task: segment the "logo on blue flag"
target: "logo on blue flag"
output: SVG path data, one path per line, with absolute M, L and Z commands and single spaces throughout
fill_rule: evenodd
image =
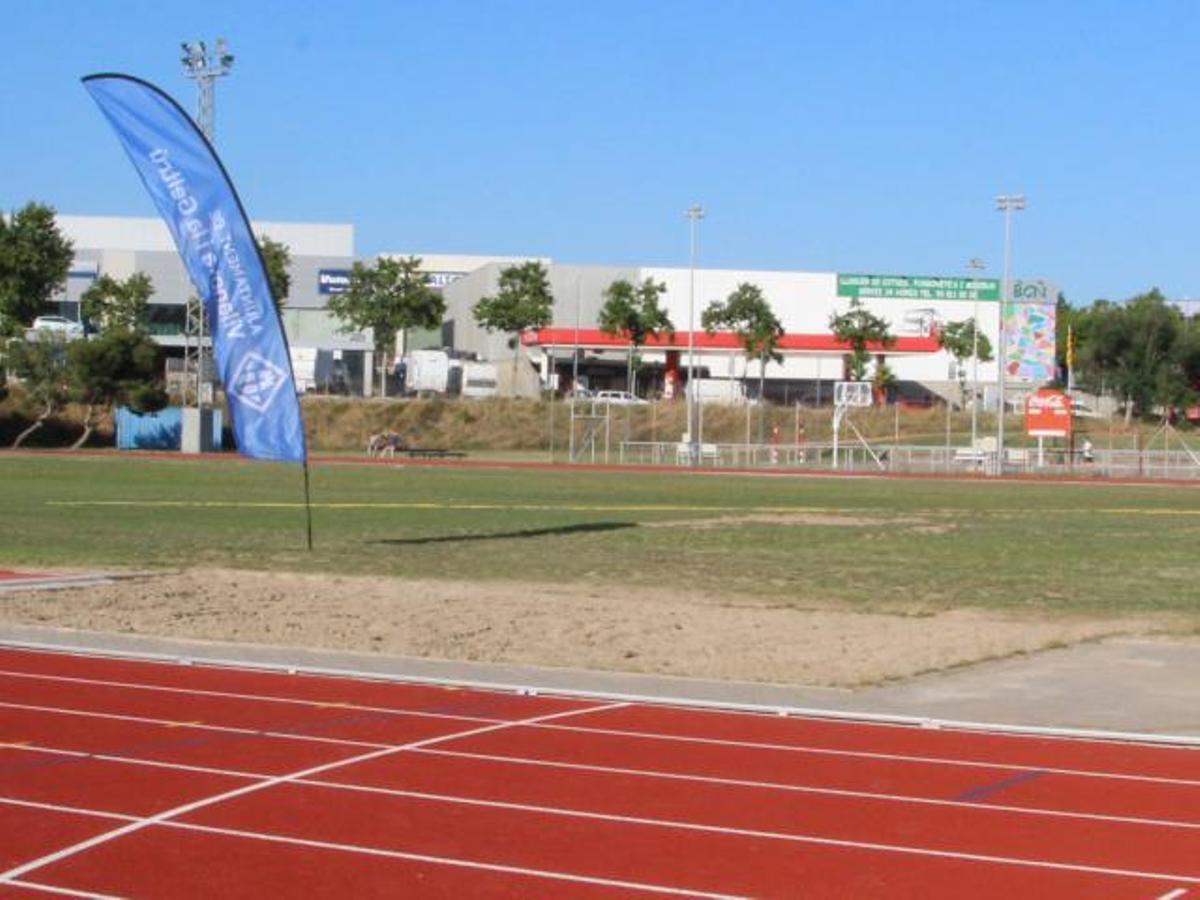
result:
M 266 271 L 244 209 L 222 164 L 196 125 L 174 100 L 151 84 L 129 76 L 108 74 L 84 77 L 84 84 L 115 132 L 164 219 L 212 325 L 214 355 L 226 392 L 239 452 L 253 458 L 305 462 L 305 438 L 286 339 L 273 300 Z

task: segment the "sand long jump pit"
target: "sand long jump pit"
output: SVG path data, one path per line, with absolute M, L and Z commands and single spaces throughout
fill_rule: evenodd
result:
M 613 585 L 566 586 L 536 582 L 491 582 L 276 573 L 209 568 L 126 575 L 110 583 L 60 584 L 55 591 L 11 590 L 0 594 L 0 623 L 167 637 L 355 651 L 461 661 L 507 663 L 827 687 L 857 687 L 1114 636 L 1170 632 L 1180 625 L 1172 616 L 1114 617 L 960 609 L 921 613 L 862 612 L 830 605 L 806 607 L 755 597 L 667 589 L 645 590 Z

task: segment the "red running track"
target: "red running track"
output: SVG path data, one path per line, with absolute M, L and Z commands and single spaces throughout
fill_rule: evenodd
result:
M 284 895 L 569 897 L 650 895 L 824 897 L 1011 897 L 1200 898 L 1200 748 L 1123 741 L 1023 735 L 703 709 L 35 651 L 0 647 L 0 898 L 71 895 L 188 897 Z

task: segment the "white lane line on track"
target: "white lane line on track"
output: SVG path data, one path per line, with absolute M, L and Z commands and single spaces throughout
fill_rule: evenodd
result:
M 561 726 L 550 723 L 533 727 L 579 734 L 600 734 L 619 737 L 748 749 L 759 749 L 817 755 L 952 766 L 957 767 L 1073 775 L 1083 777 L 1190 786 L 1200 786 L 1200 779 L 1184 779 L 1091 770 L 1083 770 L 998 761 L 981 761 L 839 749 L 750 741 L 742 741 L 609 728 Z
M 1022 807 L 991 803 L 949 800 L 911 795 L 883 793 L 809 785 L 762 781 L 598 765 L 438 749 L 421 749 L 413 752 L 420 754 L 560 769 L 656 779 L 798 793 L 975 810 L 988 810 L 1019 814 L 1186 829 L 1200 829 L 1200 822 L 1090 813 L 1044 807 Z
M 87 892 L 30 881 L 15 880 L 9 883 L 19 887 L 51 894 L 74 897 L 89 898 L 93 900 L 122 900 L 114 895 L 100 894 L 93 892 Z
M 529 726 L 585 734 L 596 734 L 673 742 L 865 759 L 940 765 L 1020 772 L 1033 771 L 1093 778 L 1182 785 L 1200 786 L 1200 779 L 1185 779 L 1092 770 L 1086 770 L 999 761 L 982 761 L 885 753 L 680 735 L 632 730 L 537 723 Z M 278 702 L 328 709 L 329 703 L 273 696 L 199 690 L 113 681 L 1 671 L 0 675 L 54 681 L 62 681 L 148 691 L 161 691 L 253 701 Z M 347 704 L 345 710 L 424 718 L 434 718 L 465 722 L 523 724 L 519 722 L 481 717 Z M 310 736 L 299 732 L 261 732 L 224 726 L 201 725 L 197 727 L 337 743 L 367 747 L 384 745 Z M 90 713 L 69 708 L 39 707 L 44 710 L 85 715 Z M 166 720 L 125 717 L 131 720 L 159 724 L 175 724 Z M 1150 746 L 1147 750 L 1177 749 L 1181 752 L 1200 752 L 1189 748 L 1165 748 Z M 123 718 L 118 714 L 95 714 L 117 718 Z M 622 701 L 619 706 L 630 706 L 632 701 Z M 21 706 L 0 701 L 0 707 L 8 705 Z M 913 726 L 897 726 L 912 730 Z
M 425 712 L 403 708 L 385 707 L 274 696 L 269 694 L 253 694 L 118 681 L 0 670 L 0 677 L 6 676 L 16 678 L 119 688 L 134 690 L 240 700 L 268 703 L 276 703 L 318 709 L 340 708 L 348 711 L 400 716 L 432 718 L 466 722 L 495 722 L 510 721 L 490 717 L 454 714 L 433 711 Z M 510 696 L 512 692 L 494 691 L 494 696 Z
M 926 858 L 944 859 L 1023 868 L 1073 872 L 1091 875 L 1193 884 L 1200 884 L 1199 876 L 1027 859 L 862 841 L 693 824 L 598 813 L 582 813 L 518 804 L 507 804 L 490 801 L 468 801 L 416 793 L 364 788 L 365 792 L 391 794 L 435 801 L 445 799 L 471 806 L 504 808 L 513 811 L 575 817 L 612 823 L 692 831 L 810 845 L 862 850 Z M 335 849 L 372 855 L 392 856 L 476 867 L 501 868 L 507 871 L 527 871 L 471 861 L 453 860 L 350 844 L 338 844 L 311 839 L 176 821 L 157 817 L 130 820 L 130 824 L 100 837 L 104 840 L 151 825 L 208 833 L 222 834 L 303 846 Z M 583 880 L 585 876 L 527 870 L 544 876 Z M 726 896 L 697 894 L 692 890 L 654 887 L 658 890 L 700 896 Z M 23 806 L 37 807 L 37 802 L 18 802 Z M 0 885 L 13 880 L 0 874 Z M 70 808 L 55 806 L 56 810 L 70 812 Z M 44 858 L 43 866 L 57 860 Z M 0 805 L 13 802 L 0 797 Z M 80 852 L 74 848 L 66 848 L 72 852 Z
M 360 741 L 346 738 L 329 738 L 289 732 L 280 732 L 207 724 L 182 724 L 169 720 L 69 708 L 15 703 L 0 700 L 0 709 L 7 708 L 58 715 L 136 723 L 166 728 L 187 729 L 252 737 L 267 737 L 285 740 L 293 740 L 347 747 L 383 748 L 391 745 L 385 743 Z
M 203 833 L 224 835 L 320 849 L 326 849 L 504 873 L 635 890 L 641 892 L 701 898 L 708 900 L 733 900 L 741 895 L 708 892 L 692 889 L 592 876 L 446 857 L 285 836 L 171 821 L 162 824 L 166 827 Z
M 1176 900 L 1183 897 L 1188 893 L 1188 889 L 1183 888 L 1179 888 L 1161 895 L 1155 900 Z
M 205 807 L 264 789 L 358 763 L 409 750 L 413 750 L 447 740 L 472 736 L 522 724 L 527 724 L 601 711 L 626 705 L 621 703 L 603 705 L 554 713 L 496 725 L 491 725 L 376 750 L 353 757 L 302 769 L 286 775 L 277 776 L 182 805 L 80 842 L 10 869 L 0 874 L 0 885 L 37 869 L 77 854 L 98 845 L 154 824 L 159 824 Z
M 1200 822 L 1193 822 L 1085 812 L 1044 807 L 1023 807 L 992 803 L 970 802 L 917 796 L 690 774 L 565 762 L 525 757 L 475 753 L 438 749 L 419 748 L 412 751 L 417 754 L 604 774 L 639 777 L 649 780 L 669 781 L 868 800 L 967 810 L 978 810 L 1053 818 L 1137 825 L 1150 827 L 1200 830 Z M 109 753 L 94 753 L 66 750 L 44 745 L 0 744 L 0 749 L 5 747 L 35 753 L 62 754 L 73 757 L 122 764 L 257 780 L 270 779 L 271 774 L 170 762 Z M 338 789 L 373 788 L 369 785 L 301 778 L 294 783 Z
M 541 692 L 566 700 L 581 700 L 589 702 L 624 702 L 667 709 L 727 716 L 731 714 L 777 715 L 784 711 L 792 719 L 889 729 L 931 727 L 972 735 L 981 734 L 1025 740 L 1188 749 L 1200 749 L 1200 738 L 1179 735 L 1173 736 L 932 719 L 920 717 L 729 702 L 721 703 L 658 696 L 542 687 Z M 193 658 L 133 651 L 104 651 L 73 645 L 41 644 L 0 639 L 0 651 L 84 658 L 94 660 L 140 663 L 153 668 L 174 667 L 184 663 L 207 670 L 293 677 L 298 675 L 320 679 L 396 686 L 448 688 L 487 695 L 529 692 L 529 685 L 411 675 L 403 676 L 377 672 L 269 663 L 255 663 L 223 658 Z M 319 702 L 281 696 L 211 692 L 216 695 L 299 703 Z M 100 681 L 114 685 L 203 694 L 205 689 L 146 685 L 138 683 Z M 341 704 L 350 708 L 384 711 L 407 714 L 408 710 Z M 16 676 L 36 678 L 69 678 L 25 672 L 10 672 Z
M 414 853 L 350 844 L 339 843 L 174 821 L 163 821 L 155 824 L 165 827 L 192 832 L 224 835 L 296 846 L 399 859 L 528 876 L 547 879 L 615 887 L 653 893 L 708 898 L 715 900 L 733 900 L 737 895 L 717 894 L 653 884 L 610 879 L 546 870 Z M 36 802 L 0 798 L 0 805 L 8 804 L 37 809 L 116 819 L 137 823 L 146 821 L 138 817 L 106 813 L 79 808 Z M 35 884 L 21 879 L 13 879 L 2 883 L 23 884 Z M 92 893 L 84 893 L 79 896 L 98 897 L 108 896 Z
M 139 821 L 139 817 L 127 814 L 97 810 L 81 807 L 50 803 L 43 801 L 32 801 L 0 796 L 0 805 L 5 805 L 53 812 L 107 819 L 113 819 L 126 822 L 134 822 Z

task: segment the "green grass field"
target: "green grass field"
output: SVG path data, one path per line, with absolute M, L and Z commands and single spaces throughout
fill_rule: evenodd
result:
M 843 602 L 864 608 L 919 612 L 962 606 L 1141 613 L 1155 611 L 1200 613 L 1200 488 L 781 477 L 663 473 L 320 465 L 312 470 L 315 550 L 304 550 L 303 481 L 298 467 L 236 461 L 47 456 L 0 456 L 0 566 L 206 566 L 457 579 L 684 586 L 799 606 Z

